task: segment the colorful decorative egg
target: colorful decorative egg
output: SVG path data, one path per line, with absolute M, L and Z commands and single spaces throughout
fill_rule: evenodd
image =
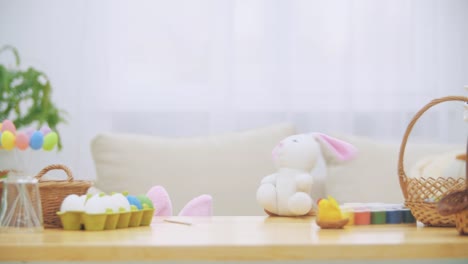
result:
M 16 136 L 10 131 L 3 131 L 3 132 L 0 139 L 2 147 L 6 150 L 12 150 L 15 146 Z
M 29 144 L 32 149 L 37 150 L 41 149 L 44 141 L 44 138 L 42 132 L 38 131 L 35 131 L 31 136 Z
M 58 134 L 55 132 L 49 132 L 48 134 L 44 136 L 43 143 L 43 144 L 42 148 L 47 151 L 51 151 L 56 145 L 58 142 Z
M 45 125 L 43 126 L 42 126 L 40 130 L 43 134 L 44 136 L 53 131 L 46 125 Z
M 16 136 L 16 147 L 21 150 L 26 150 L 29 146 L 29 139 L 27 135 L 23 132 L 18 132 Z
M 127 195 L 127 200 L 129 201 L 130 205 L 133 205 L 139 210 L 143 209 L 143 207 L 139 199 L 135 196 L 131 195 Z
M 3 132 L 5 131 L 9 131 L 13 133 L 14 135 L 16 132 L 16 128 L 13 122 L 9 120 L 4 120 L 2 123 L 1 131 Z
M 142 205 L 144 209 L 145 208 L 148 208 L 153 209 L 154 207 L 154 205 L 151 199 L 149 199 L 149 197 L 145 195 L 138 195 L 137 197 Z

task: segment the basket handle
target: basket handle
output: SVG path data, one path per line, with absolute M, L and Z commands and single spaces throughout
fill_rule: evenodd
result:
M 42 169 L 42 170 L 34 177 L 40 181 L 42 181 L 42 176 L 43 176 L 48 172 L 52 170 L 62 170 L 66 172 L 67 176 L 67 180 L 68 182 L 72 182 L 73 180 L 72 172 L 71 171 L 67 166 L 60 164 L 52 164 L 54 165 L 50 165 Z
M 405 150 L 408 138 L 415 124 L 420 117 L 429 109 L 435 105 L 448 101 L 457 101 L 468 102 L 468 97 L 460 96 L 449 96 L 440 98 L 433 100 L 426 105 L 420 110 L 418 111 L 409 124 L 406 130 L 400 147 L 398 164 L 398 168 L 399 182 L 405 199 L 407 199 L 407 184 L 408 178 L 404 171 L 404 167 L 403 163 Z

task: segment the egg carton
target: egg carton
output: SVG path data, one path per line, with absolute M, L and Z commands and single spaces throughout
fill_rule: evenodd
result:
M 75 211 L 57 212 L 62 224 L 63 230 L 79 230 L 94 231 L 111 230 L 127 228 L 131 227 L 148 226 L 151 224 L 154 213 L 154 208 L 142 208 L 144 209 L 115 213 L 91 214 L 80 211 Z

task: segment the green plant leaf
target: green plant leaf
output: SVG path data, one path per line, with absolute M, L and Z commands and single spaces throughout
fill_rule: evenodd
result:
M 18 129 L 29 126 L 39 129 L 42 125 L 46 124 L 59 135 L 58 146 L 58 150 L 62 150 L 62 144 L 60 134 L 57 128 L 58 125 L 67 122 L 65 117 L 66 112 L 57 108 L 51 99 L 52 95 L 52 86 L 47 76 L 42 72 L 32 67 L 24 71 L 20 69 L 20 59 L 18 51 L 13 46 L 5 46 L 0 49 L 0 53 L 7 51 L 12 51 L 15 57 L 16 69 L 8 69 L 7 66 L 0 64 L 0 120 L 9 119 L 13 122 Z

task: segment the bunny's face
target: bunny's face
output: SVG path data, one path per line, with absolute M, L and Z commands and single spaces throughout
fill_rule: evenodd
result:
M 273 155 L 273 159 L 277 168 L 287 168 L 311 171 L 314 167 L 318 158 L 321 153 L 319 143 L 315 140 L 314 136 L 305 134 L 296 135 L 290 136 L 281 141 L 274 149 L 272 155 Z

